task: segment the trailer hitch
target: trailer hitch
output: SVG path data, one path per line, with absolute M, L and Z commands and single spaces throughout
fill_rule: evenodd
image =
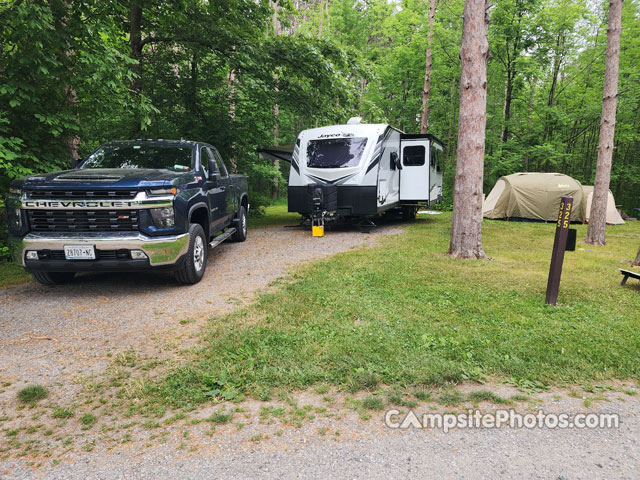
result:
M 321 189 L 316 189 L 314 193 L 316 194 L 312 200 L 314 208 L 312 215 L 311 223 L 312 229 L 312 237 L 324 237 L 324 218 L 327 212 L 323 208 L 323 194 Z

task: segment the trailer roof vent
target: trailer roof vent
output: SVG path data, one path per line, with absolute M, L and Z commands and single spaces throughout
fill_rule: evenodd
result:
M 349 125 L 360 124 L 362 119 L 361 117 L 352 117 L 348 120 L 347 124 Z

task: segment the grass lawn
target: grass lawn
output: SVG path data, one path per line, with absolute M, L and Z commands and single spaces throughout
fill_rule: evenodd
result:
M 618 269 L 635 256 L 640 238 L 640 222 L 607 228 L 608 246 L 598 248 L 579 244 L 577 251 L 566 254 L 558 307 L 545 306 L 544 299 L 555 224 L 484 221 L 483 244 L 492 261 L 465 261 L 446 257 L 449 238 L 450 213 L 416 220 L 403 235 L 382 238 L 378 247 L 352 250 L 298 270 L 293 279 L 248 307 L 224 317 L 212 319 L 193 358 L 147 389 L 148 398 L 176 406 L 202 402 L 220 395 L 226 398 L 242 393 L 265 399 L 273 388 L 304 389 L 315 384 L 331 384 L 352 392 L 384 385 L 391 388 L 454 383 L 490 377 L 520 386 L 555 385 L 611 379 L 640 379 L 640 298 L 636 281 L 621 288 Z M 579 242 L 585 238 L 586 226 L 577 226 Z M 330 232 L 322 241 L 332 241 Z
M 0 262 L 0 288 L 4 288 L 9 286 L 27 283 L 33 281 L 31 275 L 25 272 L 23 268 L 12 263 Z
M 287 199 L 280 199 L 273 205 L 266 207 L 264 216 L 256 217 L 250 216 L 248 220 L 248 228 L 250 229 L 276 225 L 284 225 L 289 224 L 294 225 L 298 223 L 300 218 L 300 215 L 296 213 L 288 213 Z

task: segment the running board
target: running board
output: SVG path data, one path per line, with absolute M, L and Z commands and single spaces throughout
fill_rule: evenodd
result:
M 236 234 L 236 228 L 232 227 L 220 235 L 214 238 L 209 244 L 209 248 L 213 249 L 233 235 L 235 232 Z

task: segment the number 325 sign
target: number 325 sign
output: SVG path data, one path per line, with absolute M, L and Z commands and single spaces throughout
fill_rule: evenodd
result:
M 570 219 L 572 204 L 571 202 L 562 201 L 560 205 L 559 214 L 557 223 L 557 227 L 566 229 L 569 228 L 570 223 Z
M 561 200 L 553 248 L 547 286 L 546 303 L 550 305 L 556 305 L 557 301 L 565 249 L 567 242 L 573 198 L 569 196 L 561 198 Z

